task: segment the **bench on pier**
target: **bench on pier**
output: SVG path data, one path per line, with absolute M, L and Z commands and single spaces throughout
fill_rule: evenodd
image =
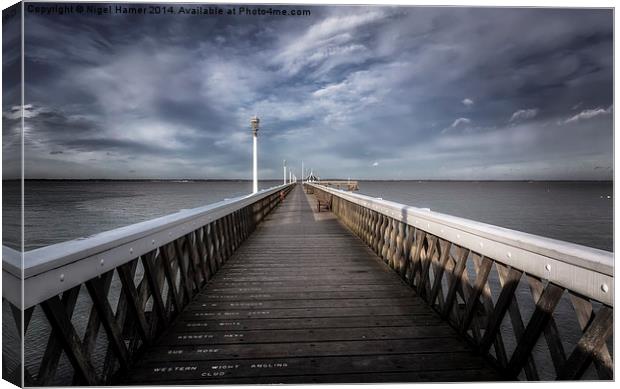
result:
M 316 193 L 317 205 L 317 212 L 320 212 L 322 206 L 327 210 L 331 210 L 332 206 L 332 195 L 321 191 L 317 191 Z

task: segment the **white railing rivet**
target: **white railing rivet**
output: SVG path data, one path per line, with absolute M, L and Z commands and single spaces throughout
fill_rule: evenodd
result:
M 460 239 L 461 235 L 460 237 L 460 234 L 457 234 L 457 239 Z
M 480 242 L 479 245 L 481 248 L 484 246 L 483 242 Z
M 427 223 L 427 228 L 430 228 L 430 223 Z
M 101 259 L 100 262 L 100 266 L 104 266 L 104 259 Z
M 605 293 L 607 293 L 609 290 L 609 288 L 607 284 L 602 284 L 601 286 L 601 290 Z
M 506 254 L 508 258 L 511 258 L 512 256 L 511 252 L 507 252 L 507 254 Z
M 133 253 L 133 248 L 129 248 L 129 252 L 130 254 Z
M 61 274 L 60 277 L 60 282 L 63 282 L 64 280 L 64 276 L 65 278 L 64 274 Z
M 549 271 L 551 270 L 551 266 L 550 264 L 546 264 L 545 267 L 546 270 Z
M 155 245 L 155 240 L 152 240 L 152 245 Z

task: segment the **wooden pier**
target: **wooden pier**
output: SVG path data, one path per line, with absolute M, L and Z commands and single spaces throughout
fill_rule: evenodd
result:
M 307 383 L 326 382 L 353 382 L 486 381 L 502 379 L 501 375 L 467 345 L 450 326 L 420 300 L 408 285 L 330 213 L 315 213 L 314 198 L 306 195 L 298 185 L 282 204 L 259 227 L 184 311 L 157 343 L 146 349 L 139 363 L 127 373 L 125 382 L 139 384 Z
M 333 188 L 340 189 L 348 191 L 359 191 L 359 186 L 358 181 L 352 180 L 321 180 L 316 182 L 317 184 Z
M 4 350 L 19 354 L 22 338 L 25 345 L 23 361 L 3 359 L 3 377 L 16 385 L 37 386 L 144 384 L 212 384 L 496 381 L 501 380 L 614 380 L 613 339 L 614 273 L 613 253 L 524 233 L 358 194 L 308 181 L 302 185 L 291 183 L 94 235 L 21 253 L 3 246 L 3 302 L 12 314 L 14 326 L 3 322 Z M 327 206 L 317 207 L 317 199 Z

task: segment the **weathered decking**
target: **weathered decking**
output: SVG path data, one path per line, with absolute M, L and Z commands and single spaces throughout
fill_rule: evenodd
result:
M 307 197 L 300 186 L 296 186 L 286 199 L 240 247 L 233 256 L 155 344 L 148 348 L 137 364 L 127 373 L 125 383 L 174 384 L 359 382 L 390 382 L 498 380 L 502 378 L 459 337 L 453 329 L 417 297 L 411 288 L 329 212 L 316 213 L 313 197 Z

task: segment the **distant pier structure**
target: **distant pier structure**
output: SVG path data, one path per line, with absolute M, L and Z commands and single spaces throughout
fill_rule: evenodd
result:
M 359 191 L 359 186 L 358 181 L 354 180 L 318 180 L 317 184 L 333 188 L 340 189 L 348 191 Z

